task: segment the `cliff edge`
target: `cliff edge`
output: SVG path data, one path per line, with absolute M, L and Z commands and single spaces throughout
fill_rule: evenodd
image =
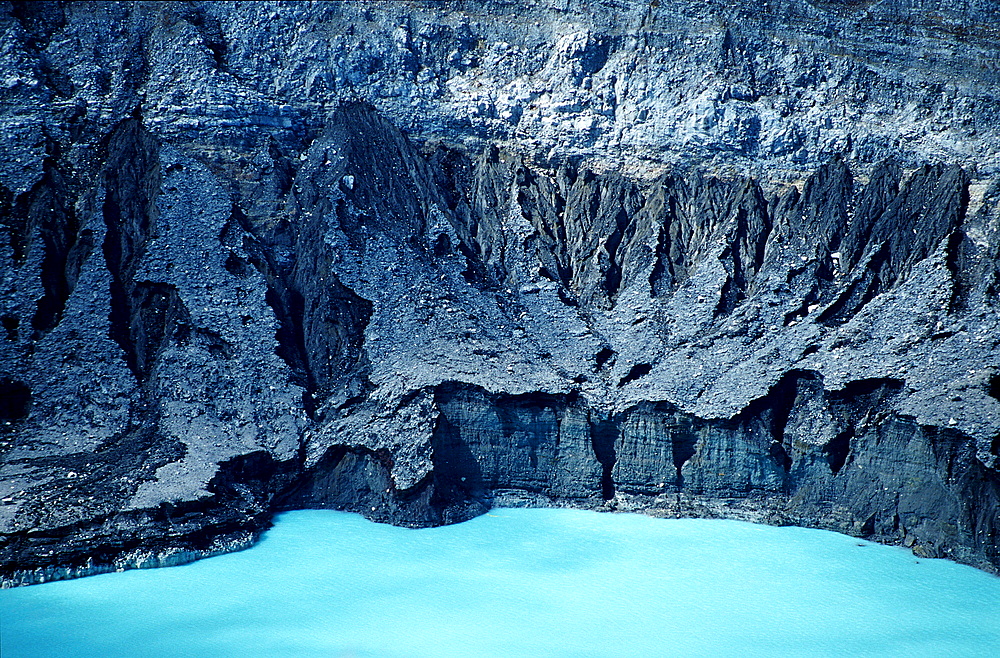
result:
M 172 564 L 248 546 L 280 510 L 332 506 L 401 525 L 460 522 L 495 505 L 550 505 L 739 519 L 837 530 L 998 571 L 1000 562 L 1000 22 L 992 0 L 751 0 L 738 6 L 715 0 L 494 0 L 482 2 L 206 3 L 7 2 L 0 5 L 0 287 L 0 579 L 7 586 L 121 569 Z

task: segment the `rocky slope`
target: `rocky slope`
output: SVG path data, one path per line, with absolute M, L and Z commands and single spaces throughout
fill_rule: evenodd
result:
M 566 505 L 676 515 L 719 516 L 835 529 L 996 570 L 1000 567 L 1000 182 L 1000 22 L 990 0 L 779 0 L 775 1 L 613 0 L 493 2 L 222 3 L 6 3 L 0 6 L 0 119 L 6 137 L 0 171 L 0 575 L 7 586 L 122 568 L 176 563 L 251 544 L 276 511 L 305 507 L 347 508 L 381 521 L 418 525 L 460 521 L 496 505 Z

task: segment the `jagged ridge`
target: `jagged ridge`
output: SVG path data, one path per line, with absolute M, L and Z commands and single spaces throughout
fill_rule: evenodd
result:
M 331 73 L 306 63 L 308 95 L 351 81 L 356 92 L 286 105 L 234 100 L 271 78 L 250 53 L 280 52 L 285 34 L 258 48 L 239 11 L 223 17 L 211 5 L 108 8 L 124 35 L 92 87 L 82 83 L 63 36 L 97 20 L 85 6 L 15 4 L 10 49 L 34 64 L 40 85 L 0 90 L 23 106 L 57 104 L 34 175 L 3 167 L 0 190 L 2 300 L 0 465 L 3 579 L 10 584 L 189 559 L 249 544 L 277 510 L 308 506 L 350 509 L 384 521 L 420 525 L 459 521 L 497 504 L 557 504 L 678 515 L 727 516 L 831 528 L 997 569 L 998 295 L 1000 283 L 999 187 L 972 167 L 935 162 L 926 148 L 887 147 L 870 131 L 844 143 L 806 136 L 803 126 L 818 120 L 797 104 L 824 85 L 885 100 L 881 74 L 820 50 L 795 81 L 758 60 L 767 42 L 730 27 L 697 53 L 725 92 L 710 98 L 679 158 L 664 163 L 664 142 L 636 159 L 607 145 L 610 124 L 629 132 L 648 121 L 651 135 L 669 107 L 645 91 L 631 107 L 628 89 L 611 81 L 631 54 L 677 47 L 685 32 L 642 2 L 623 10 L 643 14 L 641 39 L 604 27 L 557 35 L 550 58 L 538 65 L 484 47 L 470 25 L 429 29 L 420 5 L 406 6 L 397 41 L 382 43 L 375 13 L 345 4 L 314 24 L 358 23 L 343 39 L 370 39 L 374 50 Z M 545 77 L 578 100 L 526 96 L 489 102 L 475 120 L 432 114 L 417 127 L 414 108 L 393 99 L 422 97 L 430 75 L 475 76 L 505 61 L 522 80 Z M 226 101 L 191 122 L 172 116 L 164 103 L 189 104 L 166 83 L 197 70 Z M 558 113 L 593 121 L 562 148 L 547 127 L 535 139 L 522 133 L 560 103 Z M 786 97 L 790 133 L 778 140 L 765 110 L 779 92 Z M 171 69 L 156 49 L 187 54 L 181 69 Z M 381 88 L 380 111 L 352 97 Z M 703 6 L 674 2 L 697 25 Z M 791 1 L 787 18 L 822 10 Z M 981 127 L 992 106 L 987 98 L 972 115 Z M 941 114 L 954 100 L 917 103 Z M 100 113 L 86 103 L 96 93 L 108 107 Z M 393 125 L 405 119 L 419 139 Z

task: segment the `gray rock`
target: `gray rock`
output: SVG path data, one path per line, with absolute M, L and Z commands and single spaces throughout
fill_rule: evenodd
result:
M 277 510 L 332 506 L 401 525 L 459 522 L 496 505 L 561 505 L 677 516 L 725 517 L 835 529 L 997 571 L 1000 567 L 1000 345 L 997 306 L 1000 289 L 1000 45 L 993 3 L 781 1 L 733 3 L 686 0 L 469 4 L 425 2 L 263 3 L 7 3 L 0 8 L 0 123 L 7 138 L 0 164 L 0 575 L 5 586 L 189 560 L 251 545 Z

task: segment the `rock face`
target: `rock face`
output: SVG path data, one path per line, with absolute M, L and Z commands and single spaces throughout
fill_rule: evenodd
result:
M 332 506 L 401 525 L 460 522 L 495 505 L 561 505 L 677 516 L 716 516 L 835 529 L 998 571 L 1000 553 L 1000 21 L 991 0 L 786 0 L 740 3 L 674 0 L 493 2 L 221 3 L 6 3 L 0 6 L 3 149 L 0 168 L 0 579 L 9 586 L 123 568 L 173 564 L 250 545 L 280 510 Z

